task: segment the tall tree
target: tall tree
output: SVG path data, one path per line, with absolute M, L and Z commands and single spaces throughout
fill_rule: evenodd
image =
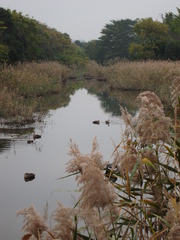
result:
M 3 46 L 7 46 L 5 47 L 8 48 L 8 56 L 7 60 L 13 62 L 18 61 L 20 56 L 22 53 L 22 49 L 21 44 L 22 40 L 20 36 L 17 34 L 17 30 L 15 26 L 13 21 L 11 12 L 10 10 L 6 10 L 2 8 L 0 8 L 0 20 L 3 25 L 3 29 L 0 30 L 0 42 L 1 46 Z M 2 51 L 2 47 L 1 48 Z
M 129 50 L 130 55 L 134 58 L 141 59 L 159 59 L 164 58 L 164 52 L 167 40 L 168 32 L 168 25 L 164 23 L 158 22 L 160 21 L 155 21 L 154 22 L 152 18 L 144 18 L 146 19 L 141 19 L 136 23 L 134 27 L 134 31 L 137 36 L 139 40 L 140 41 L 131 43 Z
M 168 58 L 174 60 L 180 59 L 180 9 L 178 8 L 177 7 L 178 14 L 174 14 L 171 12 L 165 14 L 165 16 L 162 16 L 163 22 L 168 25 L 169 29 L 169 32 L 170 38 L 168 42 L 165 50 L 165 54 L 166 58 Z
M 72 43 L 70 38 L 68 34 L 64 34 L 48 27 L 45 25 L 40 23 L 34 19 L 32 19 L 27 16 L 23 16 L 22 14 L 15 11 L 6 10 L 0 7 L 0 63 L 6 62 L 12 63 L 37 60 L 55 60 L 65 64 L 70 64 L 79 62 L 83 62 L 86 58 L 84 52 L 80 50 L 78 46 Z
M 123 59 L 124 58 L 129 58 L 128 48 L 129 48 L 130 43 L 136 39 L 136 36 L 133 31 L 133 28 L 136 22 L 137 21 L 129 20 L 131 19 L 128 19 L 124 20 L 117 20 L 119 21 L 112 20 L 110 24 L 106 24 L 104 28 L 102 29 L 101 34 L 102 34 L 100 38 L 99 37 L 101 49 L 101 59 L 104 61 L 117 58 Z

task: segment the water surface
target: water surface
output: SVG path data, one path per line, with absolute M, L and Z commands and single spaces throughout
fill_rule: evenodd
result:
M 80 150 L 84 153 L 89 153 L 91 150 L 91 144 L 95 136 L 96 136 L 105 161 L 111 161 L 111 155 L 114 149 L 113 140 L 116 145 L 120 142 L 122 130 L 124 128 L 122 120 L 120 116 L 109 109 L 108 104 L 104 95 L 100 97 L 94 94 L 90 94 L 86 89 L 80 89 L 70 96 L 70 101 L 68 105 L 53 110 L 49 110 L 48 114 L 44 117 L 43 121 L 27 128 L 25 132 L 0 131 L 0 187 L 1 191 L 0 198 L 0 239 L 5 240 L 17 240 L 21 239 L 22 235 L 21 229 L 23 225 L 22 221 L 22 217 L 16 217 L 16 212 L 24 207 L 28 207 L 33 203 L 38 212 L 42 212 L 47 201 L 50 213 L 56 208 L 56 201 L 60 201 L 64 206 L 73 206 L 73 200 L 72 195 L 76 195 L 76 185 L 73 177 L 60 180 L 56 180 L 65 175 L 66 164 L 70 158 L 68 154 L 69 143 L 71 139 L 78 144 Z M 24 182 L 24 172 L 30 172 L 35 173 L 35 177 L 34 181 Z M 43 136 L 39 139 L 36 139 L 32 145 L 26 142 L 32 138 L 34 132 Z M 95 125 L 91 123 L 95 120 L 99 120 L 101 124 Z M 110 119 L 110 126 L 106 125 L 105 121 Z M 103 101 L 99 100 L 103 97 Z

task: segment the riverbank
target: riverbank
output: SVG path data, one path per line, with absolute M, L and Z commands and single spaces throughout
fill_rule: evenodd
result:
M 67 79 L 68 73 L 68 68 L 65 66 L 56 62 L 45 62 L 39 63 L 33 62 L 31 63 L 27 63 L 19 64 L 15 66 L 11 66 L 3 67 L 0 72 L 0 117 L 14 123 L 19 124 L 26 123 L 34 121 L 34 113 L 38 111 L 37 107 L 39 106 L 36 100 L 43 96 L 54 93 L 58 93 L 61 91 L 63 82 Z M 32 100 L 30 105 L 29 103 L 29 99 L 33 99 L 33 103 Z
M 110 64 L 106 66 L 101 66 L 94 62 L 90 62 L 87 65 L 87 73 L 95 77 L 99 77 L 107 79 L 107 81 L 111 90 L 118 89 L 122 90 L 141 91 L 152 91 L 156 93 L 164 104 L 170 104 L 170 98 L 171 84 L 174 78 L 180 78 L 180 61 L 175 62 L 171 61 L 146 61 L 134 62 L 124 61 L 120 61 L 113 64 Z
M 18 124 L 23 124 L 33 122 L 35 119 L 35 112 L 39 112 L 42 110 L 41 103 L 41 97 L 54 93 L 60 93 L 63 87 L 63 83 L 70 79 L 73 81 L 83 80 L 84 76 L 91 76 L 92 78 L 89 77 L 88 82 L 93 81 L 93 79 L 105 81 L 107 91 L 112 92 L 121 90 L 126 91 L 128 90 L 133 91 L 151 91 L 156 93 L 160 98 L 164 105 L 171 106 L 171 84 L 174 78 L 180 78 L 180 62 L 162 61 L 149 61 L 133 62 L 123 61 L 110 64 L 106 66 L 99 65 L 95 62 L 90 61 L 83 69 L 77 65 L 70 68 L 56 62 L 43 62 L 39 63 L 35 62 L 29 63 L 19 64 L 15 66 L 9 66 L 1 68 L 0 77 L 0 116 L 3 121 Z M 103 84 L 99 81 L 101 85 Z

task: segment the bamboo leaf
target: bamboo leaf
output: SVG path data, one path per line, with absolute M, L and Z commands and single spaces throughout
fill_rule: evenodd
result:
M 174 158 L 174 153 L 173 152 L 168 146 L 164 145 L 164 146 L 168 152 L 170 156 Z
M 177 173 L 178 173 L 177 169 L 176 169 L 165 164 L 159 162 L 158 164 L 163 167 L 169 170 L 170 171 Z
M 128 230 L 129 230 L 130 222 L 129 223 L 126 229 L 126 230 L 123 235 L 122 238 L 122 240 L 125 240 L 127 236 Z
M 153 163 L 147 158 L 143 158 L 142 161 L 142 163 L 154 168 L 156 171 L 156 169 Z
M 139 162 L 137 160 L 136 162 L 133 169 L 131 173 L 130 180 L 131 181 L 139 165 Z
M 124 225 L 130 225 L 128 226 L 132 225 L 135 225 L 137 222 L 137 220 L 129 218 L 123 217 L 118 218 L 124 221 L 123 224 Z M 118 223 L 117 222 L 117 224 L 118 224 Z
M 90 240 L 92 239 L 88 237 L 79 233 L 76 234 L 82 239 L 85 240 Z
M 158 218 L 165 224 L 166 224 L 166 225 L 170 230 L 172 228 L 171 224 L 169 224 L 166 220 L 159 216 L 153 213 L 151 214 Z
M 157 204 L 153 201 L 147 199 L 144 199 L 140 201 L 143 202 L 143 203 L 154 207 L 159 208 L 159 205 Z
M 150 227 L 153 234 L 155 233 L 154 229 L 153 228 L 151 220 L 150 222 L 150 217 L 147 216 L 149 215 L 145 214 L 147 213 L 143 211 L 143 215 L 144 213 L 145 218 L 147 221 Z
M 126 169 L 127 183 L 127 192 L 130 199 L 131 192 L 130 185 L 130 181 L 128 171 L 128 167 L 126 163 Z

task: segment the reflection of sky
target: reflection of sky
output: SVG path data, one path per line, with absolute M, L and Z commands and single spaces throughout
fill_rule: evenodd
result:
M 114 149 L 112 139 L 117 144 L 120 142 L 121 130 L 123 126 L 120 117 L 114 117 L 109 113 L 104 112 L 98 99 L 93 95 L 87 94 L 86 89 L 80 89 L 71 97 L 71 101 L 67 107 L 55 110 L 51 110 L 44 123 L 38 123 L 36 127 L 36 132 L 42 134 L 42 138 L 36 141 L 32 144 L 27 144 L 24 140 L 15 141 L 9 150 L 4 152 L 0 153 L 0 187 L 1 191 L 0 198 L 0 239 L 5 240 L 19 240 L 22 235 L 21 231 L 22 221 L 21 217 L 16 218 L 16 211 L 34 204 L 36 209 L 41 212 L 48 201 L 50 212 L 56 207 L 56 201 L 60 201 L 66 206 L 70 206 L 72 203 L 71 195 L 75 195 L 76 186 L 73 177 L 56 181 L 56 179 L 66 175 L 65 170 L 66 164 L 69 159 L 68 152 L 68 146 L 70 138 L 78 144 L 80 149 L 84 153 L 89 153 L 91 150 L 91 144 L 95 136 L 96 136 L 104 156 L 104 160 L 111 160 L 111 155 Z M 24 181 L 24 172 L 32 172 L 36 174 L 35 180 L 28 182 Z M 95 120 L 100 120 L 100 125 L 95 125 L 91 123 Z M 105 121 L 110 119 L 110 126 L 105 125 Z

